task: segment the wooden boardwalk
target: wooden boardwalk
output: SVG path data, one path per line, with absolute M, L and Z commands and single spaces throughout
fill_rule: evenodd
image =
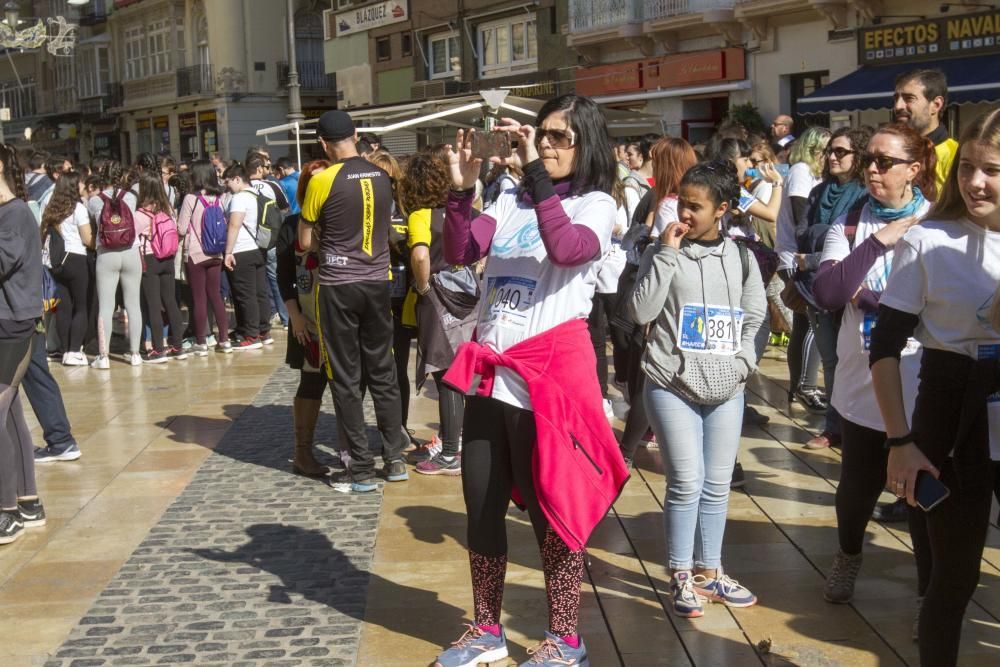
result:
M 868 525 L 864 564 L 852 605 L 831 605 L 822 599 L 823 582 L 837 548 L 834 495 L 839 475 L 839 451 L 806 451 L 801 445 L 821 426 L 819 420 L 797 407 L 789 411 L 785 397 L 785 363 L 765 360 L 762 372 L 752 381 L 750 402 L 772 419 L 766 427 L 745 429 L 739 457 L 748 476 L 745 490 L 732 493 L 723 556 L 727 571 L 759 596 L 759 605 L 735 611 L 719 605 L 708 605 L 704 618 L 688 620 L 669 615 L 663 528 L 664 475 L 657 450 L 639 450 L 636 474 L 590 542 L 580 627 L 594 667 L 674 665 L 809 665 L 918 665 L 917 649 L 910 636 L 915 600 L 915 569 L 905 524 Z M 465 520 L 460 479 L 413 475 L 409 483 L 386 488 L 374 564 L 375 583 L 371 586 L 358 664 L 386 667 L 424 665 L 459 634 L 472 609 L 465 543 Z M 512 658 L 519 663 L 547 627 L 544 590 L 538 555 L 527 518 L 514 508 L 507 519 L 511 550 L 503 619 L 512 647 Z M 981 583 L 964 625 L 961 665 L 1000 665 L 1000 530 L 991 527 L 983 562 Z M 409 418 L 419 435 L 430 436 L 437 420 L 435 403 L 420 400 Z M 400 616 L 411 619 L 406 633 L 398 632 Z

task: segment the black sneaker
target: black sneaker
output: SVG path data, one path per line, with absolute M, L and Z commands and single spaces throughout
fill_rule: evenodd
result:
M 176 360 L 184 360 L 188 359 L 188 352 L 181 348 L 172 347 L 165 352 L 165 356 L 169 359 Z
M 24 528 L 24 524 L 18 511 L 0 511 L 0 544 L 7 544 L 13 542 L 19 538 L 23 532 Z
M 36 498 L 35 500 L 18 501 L 18 508 L 21 520 L 26 528 L 31 528 L 44 526 L 46 522 L 46 517 L 44 509 L 40 501 Z
M 794 399 L 798 401 L 807 411 L 813 414 L 822 415 L 827 412 L 828 406 L 822 394 L 817 390 L 798 390 L 794 392 Z
M 745 405 L 743 417 L 743 421 L 744 425 L 764 426 L 771 420 L 768 416 L 762 414 L 750 405 Z
M 389 482 L 401 482 L 409 479 L 408 471 L 405 463 L 402 459 L 397 459 L 385 465 L 384 470 L 386 477 Z
M 74 442 L 63 446 L 50 446 L 43 448 L 36 448 L 34 451 L 34 459 L 35 463 L 45 463 L 63 461 L 73 461 L 81 458 L 82 453 L 77 444 Z
M 168 355 L 164 352 L 154 350 L 150 350 L 142 359 L 144 364 L 163 364 L 168 362 Z
M 905 499 L 901 498 L 893 502 L 878 506 L 873 513 L 873 519 L 886 523 L 893 523 L 902 522 L 908 520 L 909 509 Z
M 378 487 L 375 478 L 371 477 L 363 480 L 354 480 L 349 470 L 335 471 L 327 480 L 328 484 L 335 490 L 344 493 L 354 492 L 357 493 L 367 493 L 376 491 Z
M 744 487 L 746 482 L 744 469 L 741 464 L 737 461 L 734 467 L 730 487 L 732 489 L 738 489 Z

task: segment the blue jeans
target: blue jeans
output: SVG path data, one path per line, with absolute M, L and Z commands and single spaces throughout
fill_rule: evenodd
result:
M 49 370 L 45 347 L 46 334 L 36 332 L 31 359 L 21 384 L 21 389 L 26 396 L 43 430 L 43 437 L 47 446 L 64 447 L 75 443 L 61 393 L 58 385 Z
M 271 293 L 272 305 L 273 309 L 279 316 L 283 325 L 287 327 L 289 320 L 289 316 L 278 287 L 276 274 L 277 270 L 277 264 L 276 247 L 267 252 L 266 272 L 268 285 Z
M 645 407 L 653 429 L 659 442 L 667 479 L 664 521 L 668 553 L 668 567 L 672 570 L 690 570 L 695 566 L 708 569 L 721 568 L 721 552 L 726 521 L 731 480 L 740 441 L 744 403 L 742 391 L 720 405 L 699 405 L 690 402 L 648 380 L 644 390 Z

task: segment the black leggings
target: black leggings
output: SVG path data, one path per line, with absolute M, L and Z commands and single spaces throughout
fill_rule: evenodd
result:
M 410 393 L 408 370 L 408 365 L 411 347 L 411 342 L 415 333 L 415 329 L 403 325 L 401 318 L 402 305 L 403 299 L 392 299 L 393 324 L 393 355 L 396 368 L 397 382 L 400 390 L 402 423 L 403 429 L 407 428 Z
M 55 279 L 58 289 L 60 304 L 56 312 L 56 325 L 61 347 L 64 352 L 78 352 L 83 347 L 88 325 L 90 286 L 90 269 L 87 257 L 83 255 L 68 253 Z
M 300 369 L 300 379 L 295 398 L 310 400 L 322 400 L 324 392 L 329 385 L 329 382 L 323 372 L 311 372 Z
M 603 397 L 608 395 L 608 368 L 606 346 L 608 336 L 609 324 L 618 309 L 618 293 L 594 293 L 592 310 L 588 318 L 588 326 L 597 359 L 597 373 Z M 624 380 L 626 373 L 626 361 L 627 335 L 616 327 L 611 327 L 613 351 L 613 361 L 615 370 L 616 380 Z
M 35 482 L 33 447 L 29 429 L 26 423 L 21 402 L 19 387 L 30 363 L 32 340 L 30 336 L 23 340 L 0 340 L 0 508 L 9 510 L 16 509 L 18 498 L 35 497 L 37 493 Z
M 488 556 L 501 556 L 507 553 L 506 515 L 514 484 L 518 488 L 525 504 L 539 545 L 543 542 L 548 524 L 536 497 L 532 472 L 532 455 L 536 439 L 536 430 L 533 412 L 508 405 L 492 398 L 469 395 L 465 411 L 462 468 L 463 490 L 468 519 L 468 544 L 471 551 Z
M 168 340 L 171 347 L 181 349 L 184 330 L 183 319 L 176 300 L 176 293 L 173 256 L 159 261 L 153 254 L 146 254 L 145 259 L 146 268 L 143 274 L 141 283 L 143 295 L 147 306 L 153 349 L 159 352 L 163 352 L 163 311 L 166 310 L 169 326 Z
M 458 454 L 462 436 L 462 430 L 465 407 L 465 396 L 441 382 L 446 371 L 437 371 L 432 374 L 438 392 L 439 412 L 442 446 L 442 456 L 454 456 Z
M 885 484 L 888 453 L 884 446 L 886 434 L 857 424 L 845 418 L 842 422 L 842 460 L 839 484 L 836 493 L 836 509 L 840 550 L 852 556 L 861 553 L 867 525 Z

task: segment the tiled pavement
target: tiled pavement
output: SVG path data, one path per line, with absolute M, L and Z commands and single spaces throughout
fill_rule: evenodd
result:
M 425 666 L 441 646 L 456 638 L 471 606 L 464 538 L 465 523 L 460 479 L 418 476 L 365 497 L 343 495 L 287 472 L 291 443 L 290 402 L 296 376 L 281 369 L 280 349 L 150 369 L 113 368 L 111 374 L 56 369 L 86 455 L 80 462 L 39 468 L 39 479 L 50 516 L 49 526 L 0 551 L 0 618 L 17 630 L 0 649 L 0 666 L 129 664 Z M 772 419 L 768 427 L 745 431 L 740 456 L 749 476 L 746 491 L 732 496 L 724 555 L 729 571 L 761 596 L 761 605 L 742 611 L 710 606 L 701 620 L 681 621 L 667 615 L 662 528 L 663 473 L 656 450 L 641 451 L 635 476 L 591 541 L 580 623 L 595 667 L 665 665 L 917 665 L 916 650 L 909 638 L 914 570 L 906 532 L 898 526 L 869 525 L 865 562 L 854 605 L 832 607 L 821 600 L 822 581 L 837 546 L 832 501 L 840 466 L 837 451 L 806 452 L 800 446 L 820 422 L 783 402 L 783 364 L 768 361 L 752 385 L 751 402 Z M 544 588 L 531 532 L 519 511 L 510 511 L 511 562 L 503 616 L 515 660 L 522 660 L 545 626 Z M 965 625 L 960 665 L 996 665 L 1000 657 L 1000 531 L 991 528 L 978 591 Z M 436 428 L 436 402 L 414 396 L 409 423 L 425 438 Z M 330 442 L 334 420 L 324 415 L 319 431 Z M 123 408 L 111 398 L 122 391 L 134 402 Z

